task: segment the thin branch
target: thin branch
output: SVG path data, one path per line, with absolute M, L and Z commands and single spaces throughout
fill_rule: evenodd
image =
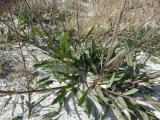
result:
M 114 96 L 118 96 L 129 99 L 132 99 L 136 101 L 143 101 L 149 103 L 156 104 L 160 104 L 160 101 L 156 100 L 145 100 L 144 98 L 138 97 L 133 97 L 126 95 L 125 95 L 121 93 L 116 93 L 106 89 L 102 88 L 101 89 L 106 97 L 108 93 L 114 95 Z
M 59 86 L 61 87 L 57 87 L 45 89 L 34 90 L 24 91 L 8 91 L 0 90 L 0 94 L 9 95 L 17 95 L 26 94 L 31 93 L 29 94 L 36 93 L 45 93 L 55 91 L 60 89 L 64 87 L 65 86 Z
M 110 54 L 111 52 L 114 41 L 115 42 L 117 35 L 119 27 L 122 17 L 122 15 L 123 15 L 126 4 L 126 0 L 124 0 L 122 8 L 122 10 L 121 10 L 119 15 L 117 24 L 115 30 L 113 34 L 113 39 L 110 41 L 111 43 L 110 42 L 111 46 L 109 48 L 108 52 L 109 54 L 108 54 L 105 62 L 104 65 L 107 64 L 107 63 L 109 60 L 111 56 Z M 105 65 L 101 70 L 102 75 L 106 67 Z M 107 46 L 106 45 L 106 47 L 107 47 Z
M 18 32 L 15 33 L 16 37 L 16 39 L 17 39 L 20 50 L 21 58 L 22 56 L 23 66 L 25 71 L 25 75 L 27 83 L 27 88 L 29 92 L 30 89 L 30 82 L 27 70 L 26 62 L 24 54 L 22 48 L 21 41 L 21 37 L 18 33 Z M 11 19 L 11 21 L 15 30 L 16 31 L 18 31 L 14 21 L 13 22 L 13 17 L 11 12 L 9 12 Z M 31 104 L 31 95 L 32 94 L 28 93 L 28 103 Z M 31 114 L 31 110 L 29 107 L 29 113 L 28 118 L 30 118 Z
M 124 0 L 123 4 L 122 9 L 119 14 L 118 21 L 116 25 L 115 32 L 114 30 L 113 38 L 111 42 L 111 46 L 109 50 L 110 51 L 111 51 L 114 41 L 115 42 L 117 35 L 120 23 L 125 9 L 126 4 L 126 0 Z M 109 54 L 106 61 L 108 62 L 109 58 L 110 60 L 110 56 Z M 111 52 L 109 52 L 109 53 L 110 53 Z
M 77 1 L 77 5 L 76 18 L 77 27 L 78 35 L 78 40 L 80 40 L 80 31 L 79 18 L 79 1 Z
M 27 1 L 28 0 L 24 0 L 27 6 L 34 15 L 40 19 L 38 16 L 37 12 L 32 9 Z M 48 37 L 50 37 L 50 35 L 43 25 L 41 21 L 38 20 L 39 23 L 42 28 Z
M 160 71 L 156 71 L 158 72 L 153 73 L 150 75 L 146 77 L 141 80 L 137 80 L 133 81 L 125 82 L 121 84 L 118 84 L 117 87 L 124 88 L 128 88 L 143 82 L 146 82 L 155 80 L 155 79 L 160 77 Z

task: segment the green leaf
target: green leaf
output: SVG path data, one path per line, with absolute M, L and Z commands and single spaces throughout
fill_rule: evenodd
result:
M 135 93 L 139 91 L 139 89 L 134 88 L 128 91 L 123 93 L 125 95 L 130 95 Z
M 33 107 L 35 106 L 33 106 L 35 102 L 31 102 L 31 103 L 27 101 L 26 100 L 26 104 L 28 108 L 30 113 L 28 114 L 31 114 L 33 110 Z
M 127 104 L 126 103 L 122 97 L 118 97 L 117 99 L 120 104 L 123 108 L 121 109 L 123 109 L 127 108 Z
M 106 64 L 106 69 L 109 69 L 107 67 L 111 67 L 112 68 L 119 64 L 123 59 L 123 58 L 126 53 L 124 50 L 121 50 L 121 51 L 117 53 L 117 55 L 108 61 L 107 66 Z
M 74 74 L 78 73 L 78 69 L 75 68 L 68 65 L 62 63 L 58 63 L 53 61 L 46 61 L 48 60 L 44 61 L 40 62 L 42 63 L 36 64 L 33 66 L 36 68 L 42 67 L 47 69 L 51 71 L 52 72 L 58 72 L 68 74 Z
M 35 85 L 36 88 L 44 88 L 52 84 L 54 82 L 51 80 L 46 81 L 40 82 Z
M 67 92 L 65 91 L 64 91 L 61 93 L 53 100 L 52 105 L 57 103 L 61 101 L 62 101 L 62 100 L 65 96 Z
M 58 103 L 58 102 L 62 102 L 63 100 L 63 99 L 68 92 L 70 90 L 67 90 L 71 88 L 76 84 L 69 84 L 67 85 L 62 88 L 57 92 L 58 96 L 54 99 L 52 103 L 51 102 L 52 105 Z
M 112 46 L 109 48 L 106 61 L 109 62 L 109 61 L 112 57 L 113 56 L 118 44 L 117 42 L 114 42 Z
M 33 67 L 37 69 L 37 68 L 44 67 L 47 65 L 51 64 L 52 62 L 48 60 L 44 60 L 39 63 L 35 64 L 34 65 Z
M 35 102 L 33 106 L 34 108 L 44 100 L 53 93 L 49 93 L 51 94 L 44 95 Z
M 89 89 L 87 89 L 83 94 L 79 100 L 78 103 L 79 106 L 81 106 L 84 102 L 89 92 Z
M 85 38 L 86 40 L 88 38 L 94 29 L 96 27 L 92 27 L 87 34 Z
M 89 118 L 92 113 L 92 117 L 93 116 L 95 120 L 99 120 L 101 116 L 99 110 L 96 105 L 94 101 L 89 97 L 87 97 L 85 106 L 87 114 L 88 114 L 88 116 Z
M 134 118 L 136 118 L 142 120 L 143 120 L 143 118 L 139 110 L 140 110 L 140 108 L 138 104 L 137 104 L 135 100 L 131 99 L 125 99 L 125 100 L 127 104 L 129 109 L 133 111 L 133 114 L 132 114 Z
M 77 74 L 78 72 L 79 71 L 75 68 L 73 67 L 71 67 L 64 65 L 56 64 L 58 65 L 54 64 L 56 65 L 51 65 L 46 67 L 48 68 L 53 72 L 59 72 L 67 74 Z
M 152 105 L 156 110 L 160 111 L 160 104 L 152 104 Z
M 108 105 L 109 99 L 106 97 L 104 95 L 100 88 L 97 87 L 96 89 L 97 97 L 101 99 L 106 105 Z
M 160 103 L 158 104 L 151 103 L 153 104 L 151 104 L 156 110 L 160 111 Z M 152 96 L 148 95 L 144 95 L 144 97 L 148 100 L 153 101 L 151 100 L 155 100 Z M 157 101 L 158 103 L 158 100 Z
M 86 106 L 85 104 L 86 110 L 88 117 L 90 117 L 92 111 L 91 108 L 92 110 L 90 103 L 88 99 L 86 101 Z
M 141 120 L 153 120 L 150 118 L 154 118 L 152 119 L 155 120 L 157 119 L 155 115 L 153 115 L 155 114 L 151 112 L 148 108 L 148 107 L 142 105 L 136 102 L 135 100 L 131 99 L 126 99 L 128 106 L 130 109 L 131 110 L 133 110 L 135 114 L 134 117 L 135 117 Z
M 11 119 L 13 120 L 23 120 L 23 116 L 17 116 L 13 118 Z
M 138 110 L 141 115 L 143 120 L 150 120 L 149 116 L 144 112 L 139 109 Z
M 129 120 L 131 120 L 131 116 L 129 112 L 128 113 L 128 108 L 127 104 L 122 97 L 118 97 L 117 99 L 121 107 L 121 109 L 127 118 Z
M 55 120 L 53 119 L 57 120 L 60 116 L 60 110 L 61 112 L 60 108 L 58 111 L 53 111 L 43 115 L 42 118 L 42 120 Z
M 86 42 L 86 38 L 87 40 L 94 29 L 96 27 L 92 27 L 88 32 L 84 38 L 81 42 L 81 43 Z
M 127 120 L 125 115 L 123 114 L 122 113 L 122 112 L 116 104 L 112 104 L 109 106 L 111 106 L 114 113 L 116 113 L 116 115 L 118 119 L 119 120 Z M 114 103 L 115 103 L 115 102 L 114 101 Z
M 42 82 L 48 81 L 47 80 L 51 77 L 45 77 L 41 79 L 36 83 L 38 84 Z
M 134 47 L 135 43 L 134 40 L 129 39 L 125 41 L 127 42 L 126 43 L 127 45 L 130 49 Z
M 131 116 L 127 109 L 124 109 L 123 112 L 124 113 L 128 120 L 132 120 Z
M 132 52 L 129 50 L 131 49 L 127 43 L 126 41 L 125 44 L 126 56 L 127 64 L 132 67 L 133 67 L 134 63 L 133 65 L 133 59 Z
M 43 35 L 42 31 L 38 28 L 36 27 L 32 27 L 31 33 L 32 31 L 33 35 L 38 35 L 43 36 Z
M 66 53 L 70 52 L 68 51 L 69 49 L 68 50 L 69 46 L 68 41 L 69 36 L 68 38 L 68 33 L 67 32 L 63 32 L 61 35 L 60 42 L 60 46 L 61 50 L 65 53 Z
M 115 73 L 114 72 L 111 78 L 109 83 L 109 87 L 111 87 L 114 81 L 115 77 Z

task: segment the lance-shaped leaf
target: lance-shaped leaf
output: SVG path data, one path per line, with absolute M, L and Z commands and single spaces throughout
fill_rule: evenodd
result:
M 122 97 L 118 97 L 117 99 L 121 108 L 121 109 L 127 118 L 129 120 L 131 120 L 131 116 L 129 112 L 128 113 L 128 108 L 127 104 Z
M 62 101 L 65 96 L 67 93 L 67 91 L 65 89 L 61 91 L 57 97 L 53 100 L 52 105 Z
M 88 94 L 90 90 L 91 89 L 87 89 L 83 94 L 79 100 L 78 103 L 79 106 L 81 106 L 84 102 L 85 101 Z
M 65 53 L 68 53 L 69 47 L 68 40 L 69 36 L 68 38 L 68 33 L 67 32 L 63 32 L 61 35 L 60 40 L 60 46 L 61 50 Z
M 132 89 L 128 91 L 123 93 L 125 95 L 131 95 L 139 91 L 139 89 L 135 88 Z
M 107 67 L 111 68 L 116 67 L 122 60 L 123 62 L 124 56 L 126 53 L 123 49 L 121 52 L 120 50 L 119 54 L 118 52 L 116 56 L 109 60 L 106 66 L 107 70 L 109 68 Z
M 11 119 L 13 120 L 23 120 L 23 116 L 17 116 L 13 118 Z
M 75 84 L 69 84 L 60 89 L 57 93 L 58 94 L 56 98 L 55 98 L 51 104 L 53 104 L 51 105 L 55 104 L 59 102 L 62 102 L 64 97 L 65 97 L 65 96 L 69 91 L 69 89 L 73 87 Z
M 130 48 L 128 44 L 127 43 L 126 41 L 125 44 L 126 56 L 127 64 L 132 67 L 133 67 L 133 60 L 132 51 L 131 53 Z
M 58 64 L 54 63 L 56 64 L 46 65 L 45 68 L 46 68 L 52 72 L 56 72 L 68 74 L 77 74 L 78 72 L 78 70 L 76 68 L 72 67 L 62 64 Z

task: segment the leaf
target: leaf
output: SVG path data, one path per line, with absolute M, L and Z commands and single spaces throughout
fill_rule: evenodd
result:
M 49 79 L 51 77 L 45 77 L 41 79 L 36 83 L 38 84 L 45 81 Z
M 44 100 L 53 93 L 49 93 L 51 94 L 44 95 L 35 102 L 33 106 L 34 108 Z
M 40 29 L 36 27 L 32 27 L 31 31 L 33 34 L 34 35 L 38 35 L 43 36 L 42 30 L 41 32 Z
M 130 95 L 135 93 L 139 91 L 139 89 L 134 88 L 128 91 L 123 93 L 125 95 Z
M 95 103 L 99 103 L 99 98 L 94 94 L 90 94 L 89 96 Z
M 114 81 L 115 77 L 115 73 L 114 72 L 111 78 L 109 83 L 109 87 L 111 87 Z
M 26 100 L 26 104 L 29 110 L 28 109 L 30 116 L 33 111 L 33 106 L 35 102 L 31 102 L 31 103 L 27 101 Z
M 52 84 L 54 82 L 52 80 L 48 80 L 48 81 L 39 82 L 39 83 L 35 85 L 35 88 L 44 88 Z
M 69 92 L 64 98 L 63 101 L 64 99 L 64 108 L 68 115 L 70 115 L 71 111 L 71 107 L 69 103 L 70 100 L 73 96 L 73 92 Z
M 23 116 L 17 116 L 13 118 L 11 119 L 13 120 L 23 120 Z
M 87 113 L 88 117 L 90 117 L 92 111 L 91 108 L 92 110 L 90 103 L 88 99 L 86 101 L 86 105 L 85 106 L 86 110 L 85 110 Z
M 51 102 L 52 105 L 62 101 L 65 96 L 68 92 L 68 89 L 73 87 L 75 84 L 69 84 L 67 85 L 62 88 L 57 92 L 58 96 L 54 99 L 52 103 Z
M 126 41 L 125 44 L 126 56 L 127 64 L 132 67 L 133 67 L 133 59 L 132 52 L 129 50 L 131 49 L 128 45 Z
M 87 34 L 85 38 L 86 40 L 88 38 L 94 29 L 96 27 L 92 27 Z
M 60 94 L 53 100 L 52 105 L 57 103 L 61 101 L 64 97 L 66 95 L 66 91 L 64 91 L 64 92 Z
M 86 106 L 86 111 L 88 115 L 89 118 L 92 113 L 92 117 L 93 116 L 95 120 L 99 120 L 100 118 L 100 113 L 98 108 L 93 100 L 89 97 L 87 97 L 86 100 L 86 104 L 85 108 Z
M 112 46 L 108 49 L 108 52 L 106 60 L 108 63 L 109 61 L 114 55 L 114 53 L 117 47 L 118 43 L 116 42 L 114 42 Z
M 92 27 L 88 32 L 85 37 L 81 42 L 81 43 L 86 42 L 86 38 L 87 40 L 88 38 L 94 29 L 96 27 Z
M 127 45 L 130 49 L 134 47 L 135 43 L 134 40 L 129 39 L 125 41 L 127 42 L 126 43 Z
M 60 116 L 60 110 L 61 112 L 60 108 L 58 111 L 53 111 L 43 115 L 42 118 L 42 120 L 51 120 L 56 119 L 57 120 Z M 53 117 L 54 117 L 54 118 L 53 119 Z
M 143 120 L 150 120 L 149 116 L 144 112 L 139 109 L 138 110 L 141 115 Z
M 138 103 L 134 100 L 132 99 L 126 99 L 126 104 L 127 102 L 129 109 L 130 107 L 130 110 L 134 111 L 134 117 L 138 118 L 136 119 L 145 120 L 151 120 L 147 118 L 153 117 L 155 119 L 156 118 L 154 114 L 149 111 L 148 108 L 144 108 L 147 107 L 139 104 L 140 103 L 136 104 Z
M 126 120 L 126 118 L 124 114 L 122 114 L 122 112 L 116 104 L 112 104 L 109 106 L 111 106 L 113 111 L 116 115 L 118 119 L 119 120 Z
M 157 105 L 153 104 L 151 105 L 158 111 L 160 111 L 160 104 L 155 104 Z
M 123 50 L 119 52 L 118 52 L 116 56 L 109 60 L 106 66 L 106 68 L 109 67 L 113 68 L 114 67 L 121 62 L 122 59 L 123 61 L 123 58 L 126 52 Z
M 32 66 L 37 69 L 37 68 L 44 67 L 47 65 L 51 64 L 52 62 L 48 60 L 42 60 L 44 61 L 39 62 L 41 63 L 35 64 Z
M 106 98 L 100 88 L 97 87 L 96 89 L 97 97 L 101 99 L 106 105 L 109 105 L 109 102 L 108 104 L 109 100 L 107 97 Z
M 118 97 L 117 99 L 121 107 L 121 109 L 127 118 L 129 120 L 131 120 L 131 116 L 127 109 L 128 107 L 126 103 L 122 97 Z
M 70 52 L 68 50 L 69 46 L 68 41 L 69 36 L 68 38 L 68 33 L 67 32 L 63 32 L 61 35 L 60 42 L 60 46 L 61 50 L 65 53 L 66 53 Z
M 128 120 L 132 120 L 131 117 L 131 116 L 127 109 L 124 109 L 123 112 L 124 113 Z
M 53 72 L 59 72 L 67 74 L 76 74 L 78 71 L 76 68 L 65 65 L 61 64 L 51 64 L 53 65 L 49 65 L 45 67 L 49 69 Z
M 36 64 L 33 66 L 36 68 L 42 67 L 47 69 L 51 71 L 52 72 L 58 72 L 68 74 L 74 74 L 78 73 L 78 69 L 77 69 L 74 67 L 72 67 L 68 65 L 62 63 L 58 63 L 53 61 L 49 61 L 45 60 L 45 61 L 40 62 L 42 63 Z
M 158 104 L 151 103 L 153 104 L 151 104 L 156 110 L 160 111 L 160 103 Z M 148 95 L 144 95 L 144 97 L 148 100 L 153 101 L 151 100 L 155 100 L 152 96 Z M 157 101 L 158 103 L 158 100 Z
M 5 103 L 3 107 L 5 108 L 9 103 L 11 101 L 12 97 L 11 96 L 6 100 L 4 101 Z
M 79 107 L 80 106 L 84 103 L 85 100 L 87 95 L 88 95 L 89 89 L 87 89 L 83 94 L 79 100 L 78 103 Z

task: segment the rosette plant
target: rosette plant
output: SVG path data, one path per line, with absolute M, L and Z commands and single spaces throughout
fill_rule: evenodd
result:
M 110 108 L 116 115 L 117 119 L 139 120 L 158 120 L 157 116 L 152 112 L 156 110 L 160 112 L 160 106 L 159 101 L 154 99 L 151 94 L 147 93 L 146 89 L 152 90 L 151 88 L 147 88 L 147 84 L 149 86 L 150 82 L 160 77 L 157 73 L 148 74 L 148 72 L 144 70 L 146 61 L 148 60 L 148 56 L 144 61 L 139 61 L 138 58 L 140 51 L 147 52 L 148 48 L 146 46 L 140 47 L 142 41 L 135 41 L 143 38 L 145 31 L 134 31 L 133 34 L 127 34 L 133 32 L 129 31 L 124 31 L 119 34 L 109 33 L 101 34 L 99 38 L 98 34 L 93 35 L 94 27 L 85 35 L 80 35 L 79 31 L 71 30 L 70 31 L 66 29 L 64 24 L 66 16 L 70 16 L 69 12 L 64 12 L 60 13 L 57 8 L 52 6 L 48 9 L 43 6 L 40 7 L 40 11 L 36 11 L 26 3 L 26 6 L 21 10 L 17 7 L 13 15 L 10 14 L 12 24 L 6 20 L 1 18 L 0 21 L 10 29 L 14 35 L 10 34 L 10 38 L 18 40 L 21 49 L 25 43 L 34 45 L 44 51 L 49 56 L 48 59 L 40 61 L 34 55 L 33 57 L 39 62 L 33 66 L 37 69 L 42 68 L 45 73 L 45 77 L 36 81 L 35 85 L 32 85 L 28 79 L 27 83 L 27 91 L 4 91 L 0 91 L 6 94 L 24 94 L 28 93 L 28 100 L 23 100 L 26 98 L 22 95 L 23 106 L 25 102 L 28 108 L 29 118 L 33 115 L 37 106 L 51 94 L 55 92 L 56 96 L 52 101 L 52 105 L 59 104 L 59 110 L 55 112 L 53 111 L 42 116 L 44 120 L 49 120 L 56 116 L 60 116 L 60 112 L 65 106 L 65 98 L 72 96 L 76 100 L 77 106 L 81 106 L 90 119 L 104 119 L 107 114 L 105 110 L 103 112 L 98 109 L 102 108 Z M 43 96 L 36 101 L 31 101 L 32 93 L 35 92 L 51 92 Z M 22 49 L 21 50 L 22 58 L 25 68 L 25 62 Z M 12 119 L 23 119 L 20 115 Z M 151 105 L 154 107 L 150 107 L 145 104 L 140 104 L 143 102 Z M 11 98 L 10 97 L 5 106 L 10 102 Z M 109 37 L 103 39 L 103 35 Z M 116 42 L 115 36 L 119 39 Z M 58 86 L 54 86 L 55 82 Z M 11 37 L 15 35 L 15 38 Z M 27 70 L 26 72 L 26 78 L 27 76 Z M 155 41 L 159 41 L 159 39 Z
M 52 104 L 60 103 L 60 107 L 64 107 L 64 98 L 68 96 L 72 93 L 77 102 L 77 105 L 81 106 L 88 115 L 90 117 L 96 120 L 105 118 L 105 112 L 101 114 L 97 105 L 112 109 L 118 118 L 119 119 L 127 119 L 131 120 L 135 119 L 148 120 L 158 119 L 147 106 L 139 103 L 139 101 L 143 101 L 148 102 L 154 106 L 155 106 L 155 109 L 159 110 L 159 103 L 151 97 L 151 95 L 147 94 L 140 83 L 148 83 L 149 80 L 154 79 L 154 75 L 149 76 L 146 72 L 142 70 L 145 66 L 145 62 L 139 62 L 137 58 L 139 51 L 135 49 L 136 43 L 132 40 L 125 40 L 124 43 L 121 43 L 110 41 L 104 45 L 104 42 L 97 41 L 91 34 L 95 28 L 92 28 L 88 33 L 88 34 L 80 39 L 73 37 L 72 33 L 63 31 L 58 38 L 56 35 L 49 40 L 47 46 L 43 46 L 42 49 L 46 51 L 51 58 L 47 60 L 42 61 L 34 65 L 35 68 L 44 68 L 49 74 L 48 78 L 53 78 L 54 80 L 43 79 L 42 81 L 38 81 L 36 85 L 43 87 L 50 84 L 54 84 L 54 82 L 58 82 L 61 84 L 59 89 L 55 91 L 58 96 L 53 100 Z M 50 113 L 43 116 L 46 117 L 52 113 Z

